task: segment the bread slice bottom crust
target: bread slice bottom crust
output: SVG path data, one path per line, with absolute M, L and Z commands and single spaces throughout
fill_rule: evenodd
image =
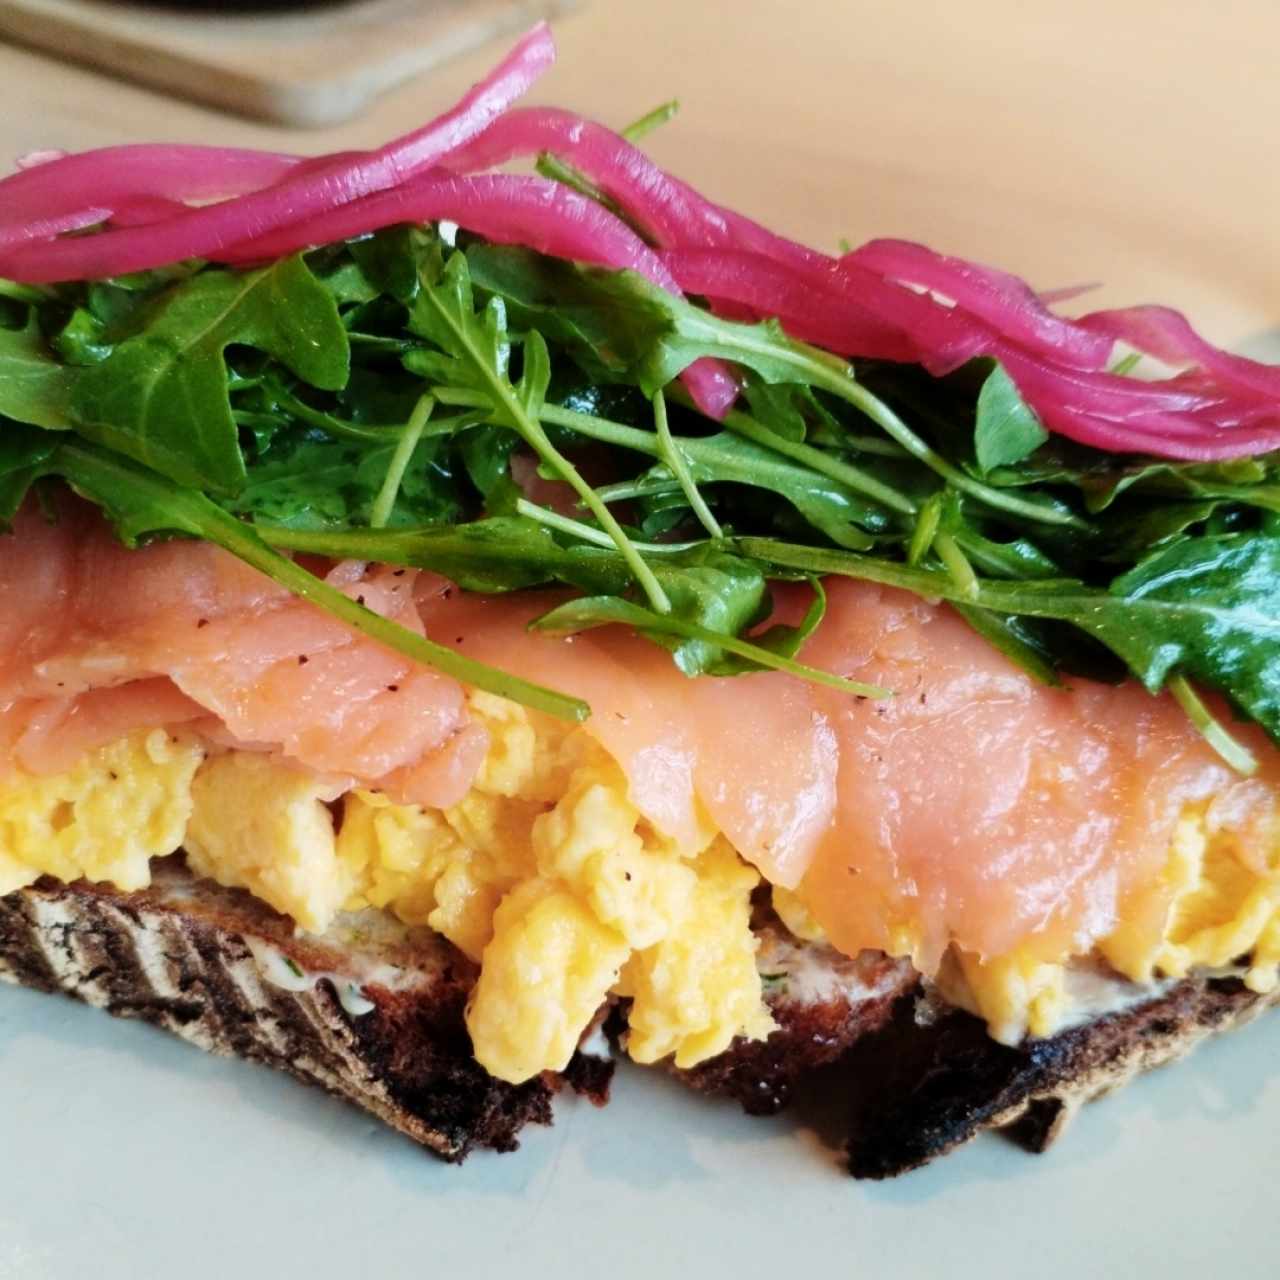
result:
M 448 1161 L 460 1161 L 476 1147 L 512 1151 L 525 1124 L 550 1124 L 553 1097 L 566 1084 L 600 1104 L 607 1100 L 613 1062 L 579 1051 L 563 1073 L 548 1072 L 520 1086 L 497 1081 L 475 1062 L 463 1015 L 477 967 L 432 930 L 401 925 L 382 911 L 346 916 L 321 938 L 299 936 L 290 921 L 245 893 L 193 878 L 178 857 L 157 864 L 152 888 L 128 894 L 107 887 L 47 880 L 0 899 L 0 979 L 80 999 L 115 1015 L 146 1020 L 207 1051 L 270 1065 L 356 1104 Z M 800 954 L 827 979 L 817 988 L 784 988 L 768 997 L 780 1029 L 764 1043 L 741 1042 L 698 1068 L 672 1072 L 697 1091 L 733 1097 L 751 1114 L 774 1113 L 798 1095 L 820 1092 L 849 1100 L 849 1169 L 858 1178 L 886 1179 L 919 1167 L 991 1129 L 1004 1130 L 1031 1151 L 1042 1151 L 1059 1136 L 1082 1104 L 1122 1085 L 1141 1072 L 1184 1056 L 1209 1035 L 1245 1024 L 1280 999 L 1280 991 L 1261 997 L 1232 977 L 1195 976 L 1170 986 L 1151 998 L 1057 1035 L 1012 1049 L 992 1041 L 980 1019 L 921 999 L 920 982 L 908 964 L 871 953 L 853 959 L 777 936 L 777 922 L 763 921 L 763 954 Z M 600 1010 L 616 1041 L 625 1031 L 625 1006 Z
M 1082 1105 L 1124 1085 L 1143 1072 L 1184 1057 L 1213 1034 L 1243 1026 L 1280 1001 L 1280 990 L 1263 996 L 1248 989 L 1238 978 L 1195 975 L 1171 985 L 1152 998 L 1050 1037 L 1010 1048 L 993 1041 L 979 1018 L 952 1008 L 921 1025 L 914 1002 L 904 1002 L 881 1034 L 854 1047 L 840 1065 L 853 1097 L 848 1167 L 856 1178 L 885 1179 L 913 1170 L 965 1144 L 984 1131 L 1001 1130 L 1030 1152 L 1041 1153 L 1060 1137 Z

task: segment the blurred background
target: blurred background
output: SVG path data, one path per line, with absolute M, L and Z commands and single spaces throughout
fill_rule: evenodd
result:
M 1280 324 L 1280 167 L 1273 161 L 1280 83 L 1274 72 L 1280 12 L 1271 0 L 1125 0 L 923 2 L 901 5 L 855 0 L 583 0 L 579 4 L 498 0 L 349 0 L 270 16 L 105 4 L 98 0 L 0 0 L 0 157 L 46 147 L 74 149 L 133 140 L 199 140 L 313 151 L 372 145 L 408 129 L 449 103 L 499 55 L 513 32 L 554 9 L 560 63 L 532 95 L 619 126 L 669 97 L 680 98 L 682 113 L 646 142 L 656 158 L 715 197 L 822 248 L 881 234 L 909 237 L 1018 271 L 1042 288 L 1103 281 L 1086 306 L 1161 299 L 1188 309 L 1212 338 L 1233 344 Z M 149 47 L 122 59 L 129 75 L 173 80 L 202 97 L 216 90 L 242 114 L 230 114 L 20 45 L 43 45 L 91 60 L 104 23 Z M 243 113 L 288 115 L 327 127 L 300 129 L 248 119 Z M 165 40 L 178 49 L 177 65 L 156 66 Z

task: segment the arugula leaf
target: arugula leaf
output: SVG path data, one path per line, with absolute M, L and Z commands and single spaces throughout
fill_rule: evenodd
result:
M 1081 624 L 1123 657 L 1148 688 L 1157 691 L 1171 672 L 1178 671 L 1224 691 L 1274 736 L 1280 736 L 1280 610 L 1280 537 L 1255 534 L 1186 539 L 1148 558 L 1112 583 L 1110 593 L 1119 606 L 1101 610 Z
M 180 283 L 160 297 L 138 333 L 120 342 L 106 359 L 82 371 L 74 385 L 70 408 L 80 435 L 136 459 L 181 484 L 235 494 L 247 480 L 229 397 L 225 350 L 233 344 L 258 347 L 315 387 L 336 391 L 347 381 L 350 349 L 332 296 L 296 255 L 249 273 L 208 269 Z
M 1216 464 L 1180 464 L 1156 462 L 1118 472 L 1112 471 L 1099 475 L 1083 474 L 1080 482 L 1086 496 L 1086 508 L 1093 514 L 1104 512 L 1126 494 L 1130 497 L 1156 495 L 1162 497 L 1229 500 L 1244 503 L 1267 511 L 1280 512 L 1280 484 L 1272 483 L 1267 468 L 1251 458 Z
M 974 442 L 977 466 L 984 475 L 998 467 L 1011 466 L 1024 460 L 1048 439 L 1048 433 L 1022 397 L 1002 366 L 997 363 L 983 384 L 977 400 Z
M 105 324 L 88 308 L 76 307 L 67 321 L 51 340 L 50 344 L 68 365 L 86 366 L 98 363 L 110 355 L 112 344 L 107 334 Z
M 350 246 L 351 255 L 374 294 L 389 294 L 400 303 L 411 303 L 418 293 L 420 262 L 429 254 L 439 255 L 438 238 L 433 230 L 400 224 L 375 233 L 372 237 L 354 242 Z
M 78 372 L 54 360 L 34 320 L 22 329 L 0 329 L 0 414 L 21 423 L 49 429 L 65 429 L 71 426 L 68 411 Z
M 0 419 L 0 533 L 9 528 L 32 485 L 42 476 L 47 474 L 48 464 L 58 445 L 59 437 L 51 432 L 15 423 L 7 423 Z
M 1053 653 L 1043 644 L 1026 619 L 1015 615 L 1002 614 L 966 603 L 953 602 L 956 609 L 976 632 L 1039 683 L 1052 687 L 1060 686 L 1062 682 L 1058 675 Z
M 806 389 L 792 386 L 773 384 L 749 377 L 743 387 L 743 393 L 755 419 L 768 425 L 785 440 L 795 443 L 804 443 L 807 433 L 807 426 L 804 414 L 797 404 L 798 395 Z
M 250 468 L 247 483 L 235 497 L 222 501 L 228 511 L 300 530 L 369 525 L 382 483 L 394 457 L 398 442 L 394 434 L 385 438 L 385 443 L 371 444 L 291 434 L 276 438 L 270 450 Z M 437 438 L 423 438 L 414 447 L 386 523 L 393 527 L 435 525 L 463 518 L 464 514 Z
M 672 604 L 671 617 L 697 626 L 716 639 L 651 630 L 647 632 L 650 639 L 671 650 L 676 664 L 687 677 L 713 672 L 722 666 L 727 654 L 720 637 L 736 637 L 759 619 L 769 602 L 764 574 L 758 565 L 742 558 L 713 552 L 704 556 L 699 564 L 682 558 L 674 563 L 665 559 L 654 567 Z
M 799 623 L 795 625 L 776 623 L 763 632 L 750 637 L 752 644 L 761 649 L 790 658 L 795 658 L 823 620 L 826 612 L 827 598 L 821 582 L 817 577 L 809 577 L 808 581 L 814 593 L 813 600 Z M 735 655 L 725 653 L 720 659 L 706 668 L 708 674 L 719 676 L 736 675 L 760 669 L 759 664 Z
M 624 307 L 616 306 L 608 291 L 601 289 L 597 278 L 570 264 L 515 247 L 477 244 L 465 251 L 475 287 L 504 300 L 511 323 L 519 329 L 538 331 L 546 338 L 568 349 L 590 378 L 602 380 L 630 380 L 628 376 L 670 328 L 670 316 L 661 299 L 667 295 L 630 294 Z M 644 389 L 648 397 L 663 383 Z

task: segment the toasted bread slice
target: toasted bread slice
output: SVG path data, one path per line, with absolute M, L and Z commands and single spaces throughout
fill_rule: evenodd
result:
M 401 925 L 384 912 L 349 914 L 321 938 L 296 936 L 292 923 L 241 891 L 194 879 L 176 858 L 157 864 L 151 889 L 125 894 L 104 887 L 46 881 L 0 899 L 0 978 L 48 991 L 62 991 L 117 1015 L 143 1019 L 211 1052 L 265 1063 L 350 1100 L 448 1160 L 459 1161 L 476 1147 L 512 1150 L 524 1124 L 550 1122 L 552 1095 L 566 1079 L 601 1102 L 606 1097 L 612 1063 L 579 1054 L 562 1077 L 549 1074 L 517 1087 L 496 1081 L 475 1062 L 462 1014 L 476 968 L 437 933 Z

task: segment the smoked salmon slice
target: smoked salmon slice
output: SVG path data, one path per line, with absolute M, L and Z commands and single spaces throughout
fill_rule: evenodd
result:
M 841 950 L 908 950 L 927 973 L 952 943 L 983 957 L 1024 946 L 1047 958 L 1086 951 L 1113 928 L 1127 902 L 1158 880 L 1175 824 L 1188 806 L 1214 804 L 1221 823 L 1241 841 L 1259 840 L 1275 818 L 1280 764 L 1257 730 L 1242 730 L 1266 764 L 1253 780 L 1233 775 L 1168 698 L 1153 698 L 1135 684 L 1047 689 L 1013 666 L 949 609 L 894 590 L 844 580 L 828 582 L 828 614 L 806 649 L 805 660 L 834 673 L 895 690 L 889 700 L 859 699 L 774 671 L 725 679 L 683 677 L 666 652 L 622 627 L 554 637 L 527 628 L 564 593 L 534 590 L 500 597 L 463 593 L 433 574 L 348 562 L 329 568 L 329 581 L 383 615 L 458 651 L 589 701 L 593 713 L 585 728 L 624 769 L 633 803 L 654 828 L 690 853 L 719 831 L 774 884 L 800 889 L 813 914 Z M 427 806 L 448 806 L 466 793 L 483 761 L 488 741 L 458 682 L 388 651 L 207 544 L 176 541 L 128 551 L 90 509 L 69 502 L 55 523 L 29 508 L 0 545 L 0 675 L 0 768 L 55 773 L 86 749 L 137 728 L 191 724 L 220 741 L 277 752 L 303 766 Z M 781 613 L 797 605 L 786 587 L 779 589 Z

